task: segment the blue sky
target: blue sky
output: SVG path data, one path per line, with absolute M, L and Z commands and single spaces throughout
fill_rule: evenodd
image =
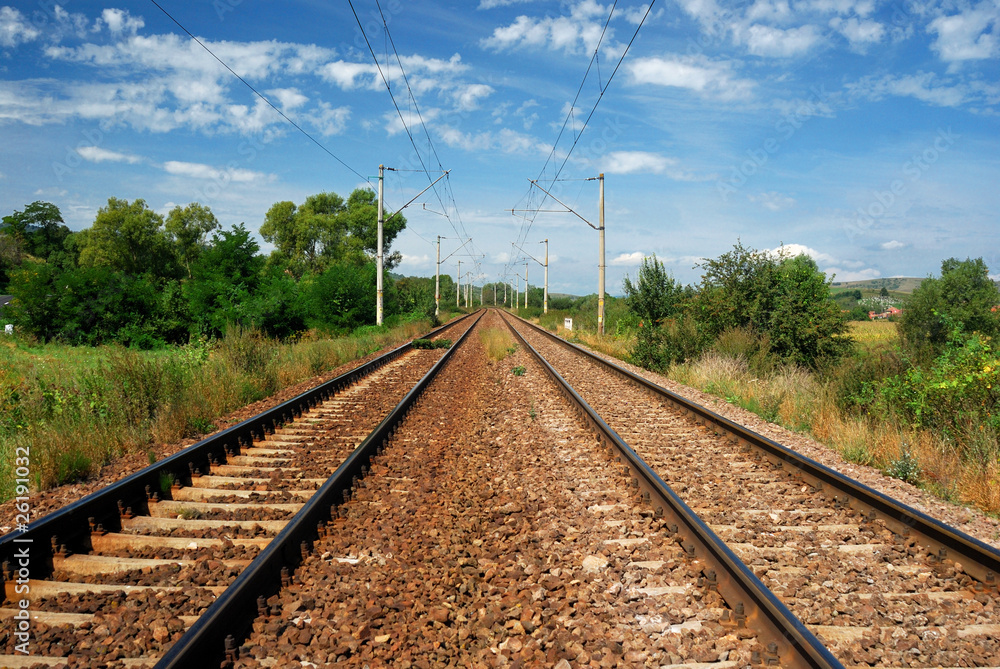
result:
M 591 223 L 597 223 L 597 173 L 605 173 L 608 291 L 619 295 L 624 274 L 635 276 L 641 257 L 655 253 L 683 283 L 698 281 L 697 260 L 720 255 L 740 239 L 748 247 L 805 251 L 838 280 L 932 275 L 945 257 L 984 257 L 996 277 L 1000 272 L 1000 2 L 922 2 L 859 0 L 758 1 L 662 0 L 649 4 L 587 0 L 483 0 L 475 1 L 353 0 L 358 19 L 348 2 L 236 0 L 160 1 L 175 19 L 310 136 L 283 119 L 153 4 L 39 0 L 0 6 L 0 207 L 5 214 L 38 199 L 57 203 L 72 230 L 88 227 L 109 197 L 142 198 L 157 212 L 196 201 L 210 206 L 225 227 L 242 222 L 255 231 L 272 203 L 373 184 L 379 163 L 395 169 L 384 181 L 387 207 L 401 207 L 447 169 L 450 175 L 404 211 L 410 224 L 393 247 L 404 255 L 400 273 L 433 275 L 436 237 L 442 235 L 443 272 L 470 271 L 487 282 L 525 267 L 515 243 L 539 260 L 549 239 L 551 291 L 583 294 L 597 291 L 597 233 L 530 184 L 532 178 Z M 529 259 L 529 283 L 541 284 L 542 268 Z M 473 241 L 456 252 L 465 234 Z

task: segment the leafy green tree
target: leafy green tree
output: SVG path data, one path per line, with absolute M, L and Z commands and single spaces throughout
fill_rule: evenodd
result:
M 47 259 L 54 252 L 61 250 L 63 241 L 69 233 L 69 229 L 65 225 L 60 211 L 56 205 L 47 202 L 35 201 L 25 207 L 23 211 L 14 211 L 11 215 L 3 217 L 2 227 L 7 233 L 20 241 L 26 253 L 40 259 Z
M 623 285 L 627 307 L 645 324 L 652 326 L 677 313 L 683 300 L 689 295 L 681 285 L 666 271 L 662 262 L 655 255 L 643 259 L 639 269 L 636 284 L 627 276 L 623 279 Z
M 247 309 L 251 325 L 273 337 L 284 338 L 293 336 L 306 330 L 308 313 L 302 289 L 297 281 L 282 269 L 273 266 L 265 269 L 262 275 L 261 282 Z
M 110 197 L 107 206 L 100 209 L 92 227 L 78 234 L 74 242 L 80 250 L 79 262 L 83 266 L 105 266 L 130 274 L 148 273 L 160 277 L 173 277 L 178 275 L 177 259 L 172 246 L 163 228 L 163 217 L 147 207 L 144 200 L 138 199 L 131 202 Z
M 166 233 L 175 246 L 177 255 L 187 272 L 189 279 L 192 275 L 191 266 L 205 248 L 208 234 L 219 228 L 219 224 L 211 209 L 196 202 L 182 208 L 178 205 L 168 213 L 165 224 Z
M 196 329 L 203 334 L 221 336 L 229 324 L 251 325 L 254 317 L 249 309 L 261 280 L 265 259 L 258 254 L 260 246 L 242 223 L 229 230 L 222 230 L 214 234 L 210 244 L 192 264 L 192 280 L 184 283 L 183 291 Z
M 11 316 L 20 327 L 44 341 L 57 340 L 72 344 L 95 345 L 112 342 L 144 348 L 156 347 L 167 341 L 180 341 L 186 333 L 186 326 L 178 327 L 168 308 L 173 291 L 148 275 L 128 275 L 106 266 L 80 267 L 64 270 L 50 263 L 29 261 L 13 274 L 11 288 L 15 298 L 11 306 Z
M 773 305 L 766 331 L 769 336 L 772 349 L 798 364 L 813 366 L 821 359 L 836 359 L 846 351 L 849 341 L 846 337 L 847 325 L 841 310 L 830 297 L 830 282 L 811 258 L 805 255 L 780 260 L 776 268 Z
M 707 336 L 713 339 L 726 330 L 748 328 L 770 338 L 772 350 L 782 357 L 800 364 L 815 366 L 823 357 L 836 357 L 847 349 L 849 341 L 845 336 L 846 324 L 842 313 L 830 296 L 830 282 L 807 255 L 790 258 L 777 254 L 745 248 L 738 242 L 732 250 L 713 260 L 707 260 L 701 265 L 705 270 L 693 306 L 693 312 Z
M 906 304 L 900 326 L 900 332 L 908 348 L 919 355 L 933 355 L 942 351 L 956 325 L 968 333 L 979 333 L 990 338 L 1000 334 L 1000 310 L 993 311 L 1000 303 L 1000 294 L 995 283 L 989 277 L 989 270 L 982 258 L 961 260 L 950 258 L 942 262 L 940 278 L 927 277 L 914 292 Z
M 21 243 L 19 239 L 11 235 L 0 232 L 0 291 L 4 290 L 8 283 L 10 272 L 20 266 L 23 261 L 24 255 Z
M 284 262 L 299 276 L 306 272 L 316 272 L 336 263 L 364 264 L 377 251 L 377 204 L 374 193 L 365 189 L 356 189 L 346 201 L 334 193 L 322 193 L 310 196 L 300 207 L 287 201 L 277 203 L 270 208 L 260 229 L 261 236 L 276 247 L 275 255 L 278 262 Z M 384 252 L 388 252 L 391 243 L 405 226 L 405 217 L 386 214 L 383 235 Z M 401 257 L 397 254 L 388 254 L 385 265 L 389 270 Z

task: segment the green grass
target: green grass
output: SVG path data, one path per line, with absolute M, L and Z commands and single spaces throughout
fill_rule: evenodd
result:
M 15 336 L 0 340 L 0 501 L 12 497 L 15 480 L 15 454 L 29 452 L 32 488 L 43 489 L 88 477 L 116 457 L 129 452 L 144 452 L 152 443 L 171 443 L 210 432 L 220 417 L 289 386 L 379 350 L 393 347 L 430 329 L 429 322 L 409 321 L 392 328 L 367 328 L 352 336 L 331 339 L 307 336 L 294 343 L 283 343 L 237 327 L 219 341 L 197 341 L 185 346 L 147 352 L 113 346 L 90 348 L 50 344 L 42 346 Z

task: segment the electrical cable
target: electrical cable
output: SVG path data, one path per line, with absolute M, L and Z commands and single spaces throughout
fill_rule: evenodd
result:
M 195 36 L 155 0 L 149 0 L 155 6 L 193 40 L 214 58 L 258 97 L 301 133 L 326 153 L 354 174 L 369 184 L 371 180 L 360 173 L 331 151 L 274 105 L 268 98 L 261 93 L 245 79 L 234 71 L 231 67 L 214 53 L 211 49 Z

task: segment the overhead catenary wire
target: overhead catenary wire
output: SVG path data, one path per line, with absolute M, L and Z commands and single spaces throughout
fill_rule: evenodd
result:
M 653 7 L 655 0 L 651 0 L 625 49 L 605 83 L 598 82 L 598 96 L 569 149 L 549 182 L 551 184 L 557 181 L 583 135 L 620 67 L 630 50 Z M 555 142 L 538 176 L 534 181 L 541 181 L 547 167 L 555 155 L 560 141 L 567 126 L 572 118 L 578 100 L 593 66 L 597 60 L 600 48 L 617 3 L 616 1 L 611 9 L 598 43 L 573 102 L 569 110 Z M 518 237 L 518 243 L 523 244 L 531 229 L 535 216 L 528 213 L 532 211 L 537 214 L 549 196 L 545 195 L 538 204 L 536 209 L 525 208 L 529 210 L 522 217 L 522 222 Z M 533 190 L 533 185 L 518 203 L 527 200 L 530 205 Z
M 193 34 L 172 15 L 155 0 L 149 0 L 155 6 L 185 33 L 208 53 L 249 89 L 260 99 L 270 107 L 286 121 L 332 158 L 367 183 L 370 183 L 370 179 L 357 171 L 279 109 L 264 95 L 260 92 L 244 78 L 237 73 L 205 44 Z
M 426 163 L 391 87 L 387 75 L 377 57 L 352 0 L 347 0 L 379 74 L 384 84 L 404 130 L 408 137 L 424 173 L 432 182 L 431 173 Z M 423 118 L 402 63 L 402 60 L 396 47 L 380 4 L 375 0 L 388 43 L 394 54 L 411 103 L 427 140 L 427 144 L 437 163 L 440 172 L 444 172 L 440 159 Z M 447 213 L 449 208 L 436 187 L 432 189 L 453 229 L 458 236 L 464 238 L 468 236 L 461 219 L 450 181 L 450 176 L 446 176 L 445 182 L 458 222 L 458 226 Z

